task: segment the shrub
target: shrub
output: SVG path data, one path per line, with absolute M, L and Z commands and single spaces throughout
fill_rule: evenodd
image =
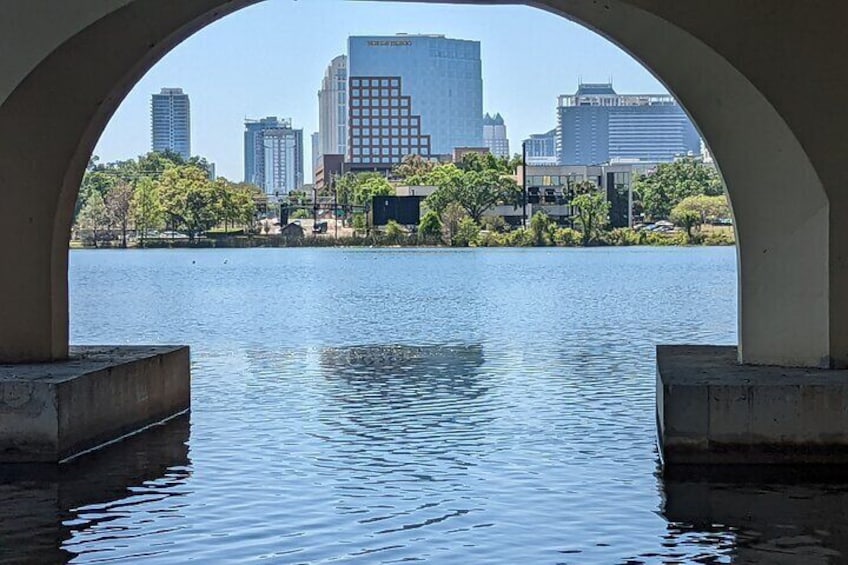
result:
M 736 243 L 732 233 L 725 231 L 712 231 L 703 235 L 703 245 L 714 246 L 720 246 L 733 245 Z
M 646 232 L 638 232 L 630 228 L 616 228 L 606 233 L 602 239 L 606 244 L 614 246 L 631 246 L 644 244 L 646 237 Z
M 562 246 L 571 247 L 580 245 L 582 238 L 582 234 L 576 230 L 571 228 L 563 227 L 555 230 L 553 238 L 554 244 L 558 246 Z
M 518 247 L 530 247 L 534 246 L 535 242 L 533 234 L 527 229 L 523 228 L 520 228 L 507 233 L 507 245 Z
M 466 247 L 472 245 L 476 245 L 477 243 L 480 232 L 480 228 L 472 218 L 465 216 L 459 223 L 458 229 L 454 241 L 454 246 Z
M 485 216 L 481 219 L 480 226 L 481 224 L 481 229 L 497 233 L 503 233 L 508 231 L 509 227 L 505 220 L 502 216 Z

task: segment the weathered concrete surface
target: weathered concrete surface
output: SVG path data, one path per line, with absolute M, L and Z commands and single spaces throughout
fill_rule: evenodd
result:
M 848 463 L 848 371 L 818 369 L 739 365 L 735 347 L 697 346 L 658 346 L 657 351 L 657 414 L 660 449 L 665 465 L 683 464 Z
M 190 403 L 190 381 L 189 348 L 182 346 L 86 346 L 71 348 L 69 360 L 50 363 L 18 365 L 0 365 L 0 462 L 58 462 L 188 410 Z

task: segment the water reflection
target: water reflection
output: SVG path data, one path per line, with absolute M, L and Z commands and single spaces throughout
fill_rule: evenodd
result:
M 346 432 L 365 439 L 417 444 L 430 443 L 442 453 L 451 447 L 445 443 L 456 433 L 455 426 L 461 426 L 473 430 L 484 426 L 495 406 L 485 398 L 489 386 L 480 369 L 484 363 L 483 349 L 480 345 L 452 346 L 375 345 L 340 348 L 326 348 L 321 351 L 320 362 L 322 373 L 330 386 L 326 390 L 328 395 L 326 421 L 344 426 Z M 439 428 L 452 427 L 450 433 L 439 434 Z
M 132 524 L 121 524 L 119 520 L 133 513 L 139 513 L 144 504 L 180 495 L 182 486 L 191 473 L 187 444 L 189 437 L 189 417 L 185 415 L 114 445 L 60 466 L 52 465 L 0 465 L 0 563 L 64 563 L 78 553 L 77 546 L 95 537 L 105 540 L 131 535 Z M 167 505 L 173 509 L 177 503 L 168 500 Z M 103 547 L 103 558 L 110 551 Z
M 662 480 L 664 495 L 663 513 L 669 523 L 665 546 L 703 545 L 703 553 L 691 552 L 693 561 L 703 563 L 768 564 L 826 564 L 845 563 L 848 556 L 848 487 L 845 483 L 846 468 L 714 467 L 701 468 L 688 466 L 668 470 Z
M 486 429 L 499 405 L 490 395 L 489 377 L 481 371 L 485 361 L 482 346 L 429 346 L 374 345 L 321 350 L 320 367 L 327 384 L 327 396 L 321 419 L 332 432 L 323 438 L 328 447 L 316 464 L 334 473 L 341 473 L 345 480 L 334 484 L 340 497 L 337 509 L 340 513 L 356 515 L 358 523 L 373 530 L 378 537 L 367 550 L 377 550 L 384 544 L 404 538 L 409 530 L 427 528 L 474 527 L 475 521 L 467 516 L 479 509 L 465 494 L 471 488 L 469 476 L 493 439 Z M 424 501 L 414 493 L 429 492 Z

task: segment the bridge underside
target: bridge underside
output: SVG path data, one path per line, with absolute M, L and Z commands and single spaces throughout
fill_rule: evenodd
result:
M 846 169 L 841 160 L 848 152 L 848 115 L 843 106 L 848 79 L 842 25 L 848 18 L 848 4 L 829 0 L 773 3 L 769 0 L 538 0 L 533 4 L 600 32 L 644 63 L 675 95 L 698 126 L 718 164 L 731 199 L 739 246 L 739 343 L 735 358 L 741 364 L 830 369 L 848 368 L 848 236 L 848 222 L 839 220 L 846 208 Z M 85 0 L 70 3 L 45 0 L 7 0 L 0 9 L 0 181 L 4 204 L 0 209 L 0 364 L 59 362 L 69 359 L 67 266 L 72 212 L 85 166 L 104 127 L 128 91 L 148 69 L 179 42 L 214 21 L 257 0 Z

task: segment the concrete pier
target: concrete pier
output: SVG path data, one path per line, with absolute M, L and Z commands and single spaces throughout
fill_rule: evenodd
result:
M 0 462 L 60 462 L 187 411 L 190 404 L 190 379 L 189 348 L 182 346 L 86 346 L 71 347 L 69 360 L 49 363 L 0 365 Z
M 686 464 L 775 464 L 848 463 L 848 370 L 836 370 L 742 365 L 738 364 L 736 347 L 696 346 L 658 346 L 657 351 L 657 415 L 660 450 L 665 465 Z

